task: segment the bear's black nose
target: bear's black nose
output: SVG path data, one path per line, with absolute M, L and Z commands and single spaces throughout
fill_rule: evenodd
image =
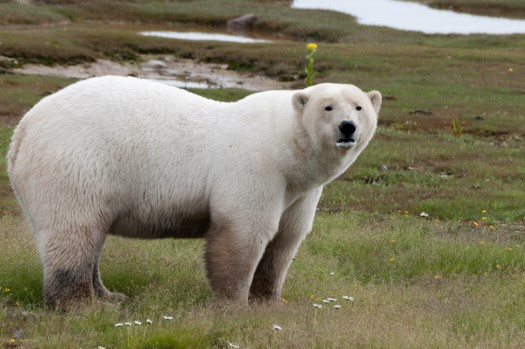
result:
M 356 130 L 356 126 L 354 122 L 353 121 L 345 120 L 344 121 L 343 120 L 339 126 L 339 129 L 344 136 L 348 139 L 354 134 Z

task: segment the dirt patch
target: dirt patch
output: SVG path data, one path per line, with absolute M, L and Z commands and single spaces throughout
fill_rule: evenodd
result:
M 35 75 L 56 76 L 83 79 L 96 76 L 111 75 L 132 76 L 159 81 L 171 85 L 184 88 L 239 88 L 256 91 L 283 89 L 289 85 L 269 78 L 252 74 L 242 74 L 229 70 L 227 64 L 209 64 L 197 62 L 190 59 L 180 59 L 170 55 L 155 56 L 151 55 L 144 55 L 139 63 L 125 63 L 115 62 L 103 59 L 76 65 L 61 65 L 49 66 L 37 64 L 27 64 L 18 69 L 14 69 L 14 73 Z

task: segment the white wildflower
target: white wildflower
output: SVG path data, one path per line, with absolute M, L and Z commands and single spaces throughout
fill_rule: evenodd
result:
M 429 217 L 429 214 L 425 212 L 421 212 L 420 215 L 420 217 L 427 218 Z
M 350 301 L 354 301 L 354 298 L 350 296 L 343 296 L 342 299 L 349 300 Z
M 313 306 L 316 308 L 321 309 L 322 307 L 322 305 L 321 304 L 313 303 Z
M 282 330 L 282 327 L 276 324 L 273 324 L 273 329 L 280 331 Z
M 333 302 L 337 301 L 337 299 L 335 298 L 327 298 L 328 301 Z
M 134 321 L 135 325 L 140 325 L 143 323 L 139 321 Z
M 154 322 L 152 320 L 148 319 L 146 321 L 147 324 L 151 324 Z
M 130 322 L 125 322 L 124 325 L 128 326 L 132 326 L 132 323 Z
M 122 323 L 117 323 L 116 322 L 115 327 L 121 327 L 125 325 Z
M 173 316 L 164 316 L 162 317 L 166 320 L 172 320 L 173 318 Z
M 336 303 L 333 307 L 333 308 L 338 309 L 342 308 L 341 307 L 341 305 L 337 304 Z
M 236 349 L 239 349 L 240 347 L 240 346 L 230 342 L 228 342 L 229 347 Z

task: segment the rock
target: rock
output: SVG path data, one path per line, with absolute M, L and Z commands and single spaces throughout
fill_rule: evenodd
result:
M 383 164 L 379 166 L 378 170 L 381 172 L 383 172 L 383 173 L 388 171 L 388 167 L 384 164 Z
M 251 14 L 246 14 L 237 18 L 233 19 L 227 21 L 227 28 L 232 29 L 243 30 L 247 29 L 252 28 L 254 23 L 256 22 L 257 18 L 255 15 Z
M 414 110 L 409 112 L 409 115 L 425 115 L 429 116 L 433 115 L 433 113 L 432 111 L 418 110 Z
M 152 59 L 144 63 L 142 66 L 145 69 L 150 69 L 154 70 L 163 69 L 167 68 L 167 63 L 161 60 Z
M 19 329 L 15 331 L 13 335 L 13 338 L 18 340 L 19 339 L 24 337 L 24 331 L 21 329 Z

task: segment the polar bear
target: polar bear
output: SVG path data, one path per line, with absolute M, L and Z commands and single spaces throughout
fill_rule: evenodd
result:
M 375 133 L 382 95 L 377 91 L 365 92 L 350 84 L 321 84 L 297 91 L 271 91 L 256 93 L 234 103 L 218 102 L 201 97 L 184 90 L 137 78 L 106 76 L 78 82 L 42 100 L 24 116 L 15 130 L 8 154 L 8 172 L 12 186 L 30 228 L 34 232 L 44 271 L 44 301 L 48 307 L 63 309 L 77 308 L 95 299 L 117 302 L 126 298 L 123 294 L 110 292 L 102 283 L 99 273 L 99 259 L 107 234 L 138 238 L 205 238 L 205 265 L 211 288 L 217 296 L 245 304 L 250 299 L 279 300 L 287 271 L 302 241 L 311 229 L 315 211 L 323 186 L 345 172 L 367 145 Z

